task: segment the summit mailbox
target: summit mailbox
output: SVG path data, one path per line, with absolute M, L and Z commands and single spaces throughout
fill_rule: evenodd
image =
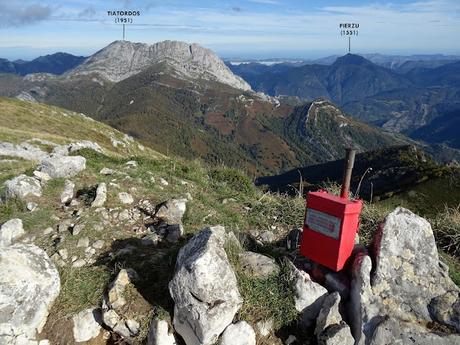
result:
M 350 257 L 354 247 L 356 234 L 359 226 L 359 218 L 362 207 L 362 200 L 350 200 L 348 194 L 355 151 L 349 150 L 347 155 L 346 166 L 342 188 L 341 196 L 336 196 L 324 191 L 314 192 L 307 193 L 307 206 L 300 248 L 301 254 L 320 264 L 329 268 L 335 271 L 340 271 Z

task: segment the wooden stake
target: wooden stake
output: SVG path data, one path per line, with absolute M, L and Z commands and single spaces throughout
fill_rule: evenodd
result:
M 341 198 L 349 199 L 349 196 L 350 185 L 352 174 L 352 172 L 354 164 L 356 152 L 356 150 L 347 147 L 344 169 L 343 182 L 342 180 Z

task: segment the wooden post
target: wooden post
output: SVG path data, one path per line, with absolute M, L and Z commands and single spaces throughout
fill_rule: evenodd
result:
M 346 155 L 344 167 L 344 172 L 342 184 L 341 194 L 341 198 L 344 198 L 348 199 L 349 197 L 350 184 L 352 175 L 352 172 L 354 164 L 356 152 L 356 150 L 349 148 L 347 148 L 346 153 Z

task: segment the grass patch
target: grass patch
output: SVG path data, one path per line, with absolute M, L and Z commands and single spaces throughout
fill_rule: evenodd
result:
M 444 251 L 456 257 L 460 257 L 460 204 L 456 207 L 451 207 L 445 206 L 444 211 L 436 215 L 432 222 L 433 227 L 437 243 L 440 248 Z
M 17 216 L 17 214 L 22 213 L 26 211 L 26 203 L 22 200 L 18 198 L 12 198 L 14 199 L 10 199 L 4 203 L 0 203 L 0 224 L 1 224 Z
M 61 291 L 59 296 L 53 307 L 53 313 L 57 313 L 56 317 L 64 317 L 73 315 L 86 308 L 98 306 L 101 303 L 105 289 L 109 281 L 110 275 L 105 269 L 97 267 L 88 267 L 84 268 L 65 268 L 60 270 L 61 284 Z
M 456 285 L 460 287 L 460 263 L 457 259 L 442 251 L 439 252 L 440 258 L 441 260 L 448 265 L 450 278 L 453 280 Z
M 235 271 L 238 283 L 238 287 L 244 303 L 238 313 L 237 318 L 248 322 L 254 324 L 262 320 L 273 320 L 275 331 L 290 324 L 296 319 L 298 313 L 295 308 L 294 295 L 293 287 L 291 277 L 291 272 L 288 265 L 282 264 L 281 265 L 279 274 L 272 275 L 265 278 L 257 278 L 246 274 L 241 267 L 238 256 L 242 251 L 242 247 L 232 243 L 225 247 L 229 259 Z

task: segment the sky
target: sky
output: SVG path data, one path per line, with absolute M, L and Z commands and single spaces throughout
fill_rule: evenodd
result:
M 107 11 L 129 10 L 142 12 L 126 29 L 126 39 L 135 42 L 153 43 L 167 39 L 198 43 L 215 51 L 222 57 L 261 58 L 279 57 L 308 59 L 337 54 L 345 54 L 348 49 L 348 39 L 340 35 L 339 22 L 360 23 L 359 36 L 351 38 L 352 53 L 377 53 L 397 55 L 424 54 L 460 54 L 460 0 L 394 0 L 390 1 L 322 0 L 198 0 L 92 0 L 0 0 L 0 57 L 11 59 L 31 59 L 35 57 L 60 51 L 87 56 L 92 54 L 115 40 L 122 38 L 122 26 L 115 23 L 113 17 L 108 16 Z

